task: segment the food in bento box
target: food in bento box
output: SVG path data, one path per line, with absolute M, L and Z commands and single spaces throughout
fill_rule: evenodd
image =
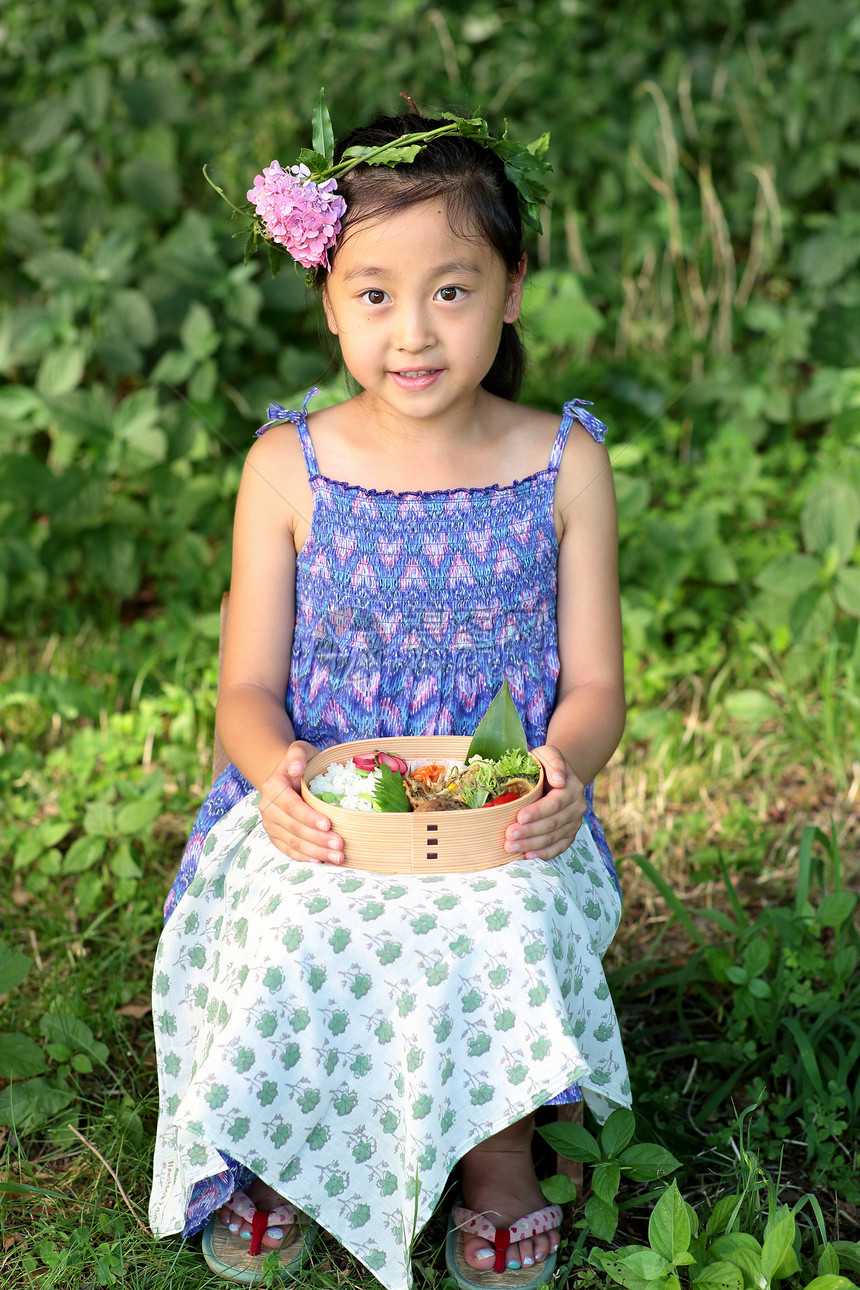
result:
M 473 756 L 467 763 L 451 761 L 410 765 L 405 760 L 387 752 L 379 752 L 355 757 L 346 764 L 335 763 L 310 783 L 310 791 L 323 801 L 349 809 L 386 812 L 434 812 L 486 808 L 514 801 L 530 792 L 538 781 L 541 769 L 535 759 L 522 749 L 509 749 L 497 760 Z

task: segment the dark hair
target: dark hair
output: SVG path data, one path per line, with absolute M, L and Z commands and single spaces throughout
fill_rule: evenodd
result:
M 424 201 L 444 199 L 451 228 L 459 235 L 483 241 L 499 254 L 509 274 L 515 274 L 523 255 L 522 228 L 517 190 L 505 174 L 503 162 L 495 153 L 471 139 L 448 134 L 427 143 L 411 163 L 391 167 L 360 164 L 337 179 L 338 190 L 348 204 L 338 239 L 339 244 L 355 225 L 376 221 Z M 514 401 L 525 376 L 526 356 L 517 325 L 505 322 L 494 362 L 480 384 L 491 393 Z M 444 120 L 429 119 L 411 112 L 396 116 L 378 118 L 342 138 L 335 147 L 334 160 L 339 162 L 348 147 L 378 147 L 410 133 L 429 131 L 447 124 Z M 322 267 L 316 273 L 316 286 L 324 287 L 327 272 Z M 337 245 L 329 258 L 335 261 Z

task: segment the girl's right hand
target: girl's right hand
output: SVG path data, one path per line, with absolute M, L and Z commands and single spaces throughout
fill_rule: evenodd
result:
M 308 763 L 318 750 L 308 742 L 299 740 L 290 745 L 284 757 L 263 784 L 259 806 L 265 831 L 275 847 L 291 859 L 314 863 L 343 864 L 343 841 L 332 829 L 330 821 L 308 805 L 301 796 L 301 779 Z

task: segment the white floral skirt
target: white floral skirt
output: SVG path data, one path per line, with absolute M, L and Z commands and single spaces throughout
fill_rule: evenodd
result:
M 478 874 L 393 876 L 285 860 L 265 835 L 253 791 L 211 829 L 195 878 L 174 911 L 159 942 L 153 981 L 160 1106 L 150 1218 L 156 1236 L 180 1232 L 194 1183 L 224 1171 L 223 1150 L 324 1226 L 390 1290 L 410 1285 L 410 1244 L 434 1211 L 453 1166 L 472 1147 L 577 1082 L 598 1119 L 630 1101 L 625 1060 L 601 959 L 618 925 L 621 902 L 586 825 L 568 850 L 551 861 L 519 861 Z

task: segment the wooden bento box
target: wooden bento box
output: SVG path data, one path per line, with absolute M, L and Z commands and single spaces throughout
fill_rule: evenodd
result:
M 356 755 L 368 755 L 376 751 L 393 753 L 410 763 L 447 759 L 464 761 L 472 738 L 465 736 L 415 736 L 352 741 L 321 750 L 308 764 L 301 785 L 302 797 L 315 809 L 330 819 L 334 830 L 344 839 L 345 866 L 385 873 L 427 873 L 472 872 L 503 865 L 520 858 L 504 850 L 504 832 L 522 808 L 542 796 L 545 778 L 542 766 L 536 787 L 515 801 L 493 807 L 445 812 L 369 812 L 347 809 L 318 799 L 310 790 L 309 783 L 335 762 L 347 763 Z

